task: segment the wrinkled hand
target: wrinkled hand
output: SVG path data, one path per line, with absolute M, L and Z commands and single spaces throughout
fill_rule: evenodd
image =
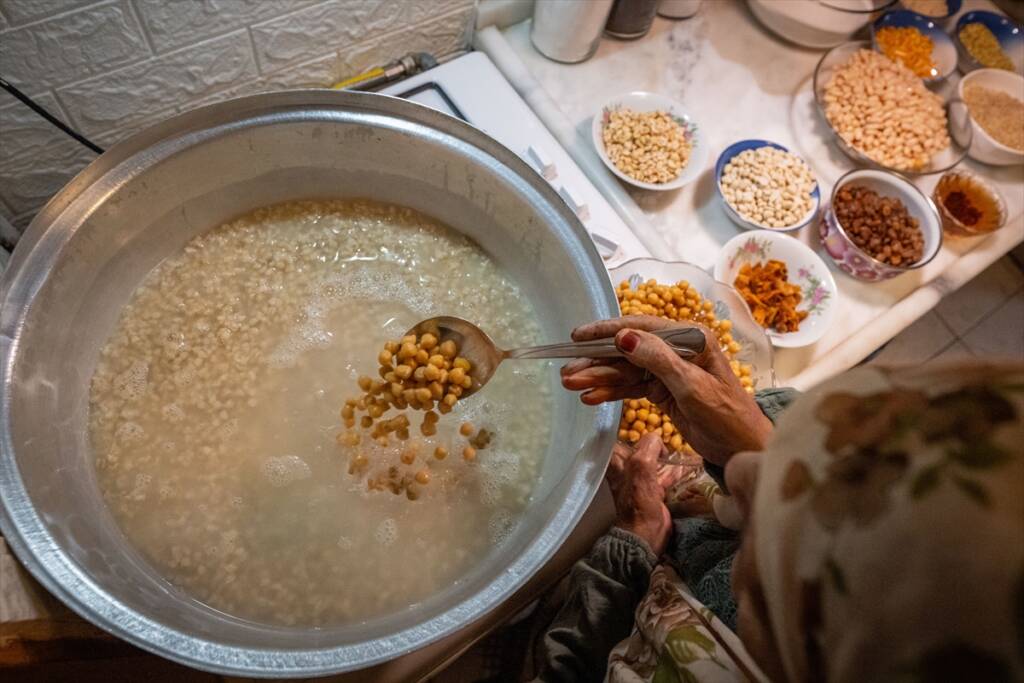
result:
M 562 383 L 565 388 L 583 392 L 580 400 L 589 405 L 631 398 L 647 397 L 667 413 L 691 446 L 708 461 L 724 466 L 734 453 L 745 450 L 762 450 L 773 427 L 734 374 L 714 335 L 699 325 L 686 325 L 651 316 L 628 316 L 586 324 L 574 330 L 571 337 L 577 341 L 614 337 L 616 346 L 625 354 L 625 360 L 602 360 L 580 359 L 571 362 L 562 369 Z M 707 342 L 705 350 L 698 356 L 688 360 L 681 359 L 664 341 L 649 333 L 656 329 L 695 326 L 703 331 Z
M 648 434 L 641 438 L 634 449 L 619 442 L 615 446 L 606 476 L 614 499 L 617 516 L 616 526 L 632 533 L 645 540 L 656 555 L 661 555 L 667 546 L 672 530 L 671 516 L 665 502 L 665 490 L 674 484 L 679 475 L 678 468 L 670 467 L 664 468 L 659 465 L 660 456 L 667 455 L 664 445 L 656 434 Z

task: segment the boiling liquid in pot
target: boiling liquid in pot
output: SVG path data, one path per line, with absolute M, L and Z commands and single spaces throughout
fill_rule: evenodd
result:
M 213 607 L 239 617 L 283 625 L 312 626 L 349 622 L 398 611 L 457 581 L 513 528 L 529 497 L 549 437 L 550 397 L 542 366 L 505 364 L 484 391 L 458 404 L 433 437 L 411 436 L 422 447 L 410 473 L 429 466 L 432 479 L 415 502 L 386 491 L 367 492 L 365 478 L 347 473 L 353 447 L 336 444 L 343 400 L 359 393 L 354 381 L 361 374 L 375 376 L 376 356 L 385 341 L 397 338 L 418 319 L 452 313 L 480 323 L 504 347 L 541 343 L 539 325 L 517 287 L 478 246 L 428 218 L 408 209 L 364 201 L 295 202 L 261 209 L 192 240 L 184 251 L 156 267 L 134 294 L 102 352 L 90 389 L 90 432 L 101 491 L 127 537 L 167 579 Z M 466 440 L 456 429 L 466 419 L 497 434 L 472 464 L 459 457 Z M 359 447 L 376 466 L 400 464 L 401 441 L 384 447 L 364 442 Z M 452 453 L 442 462 L 430 455 L 439 444 Z

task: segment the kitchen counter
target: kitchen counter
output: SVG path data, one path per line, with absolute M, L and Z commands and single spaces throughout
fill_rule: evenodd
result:
M 591 117 L 608 98 L 633 90 L 655 91 L 681 100 L 695 119 L 712 147 L 706 171 L 693 183 L 677 191 L 655 192 L 626 188 L 642 219 L 632 227 L 657 257 L 667 260 L 685 260 L 709 269 L 723 244 L 741 231 L 724 213 L 714 188 L 713 164 L 722 149 L 740 139 L 763 138 L 783 144 L 806 159 L 819 179 L 824 201 L 838 177 L 855 166 L 831 140 L 831 133 L 816 110 L 812 90 L 813 70 L 824 51 L 805 49 L 785 42 L 761 26 L 741 1 L 707 0 L 695 17 L 685 20 L 656 19 L 650 34 L 634 42 L 604 38 L 594 58 L 573 66 L 550 61 L 538 53 L 529 41 L 529 20 L 504 29 L 501 36 L 532 78 L 502 70 L 589 175 L 610 172 L 595 163 L 590 136 Z M 990 167 L 965 159 L 964 165 L 994 181 L 1004 194 L 1010 216 L 1006 228 L 985 238 L 947 239 L 939 255 L 926 267 L 882 283 L 861 282 L 839 271 L 825 255 L 840 290 L 839 309 L 830 330 L 818 343 L 804 348 L 775 350 L 775 366 L 780 383 L 806 388 L 859 362 L 941 300 L 1024 239 L 1024 167 Z M 797 238 L 820 251 L 816 224 L 796 233 Z M 940 175 L 918 178 L 915 183 L 929 195 Z M 993 7 L 983 0 L 966 0 L 963 11 Z M 943 84 L 943 93 L 955 88 L 957 74 Z M 559 111 L 544 111 L 544 101 L 552 101 Z

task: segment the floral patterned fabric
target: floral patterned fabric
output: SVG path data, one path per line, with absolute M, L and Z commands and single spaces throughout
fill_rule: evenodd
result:
M 1024 365 L 976 367 L 924 371 L 856 369 L 803 396 L 784 412 L 762 459 L 747 542 L 754 544 L 758 575 L 767 604 L 767 617 L 787 680 L 799 682 L 928 681 L 1024 682 Z M 662 564 L 653 573 L 649 590 L 638 607 L 633 633 L 611 652 L 607 680 L 613 683 L 676 683 L 766 680 L 735 635 L 698 601 L 673 570 Z
M 632 635 L 613 649 L 609 658 L 607 680 L 613 683 L 638 683 L 652 681 L 656 683 L 733 683 L 737 681 L 766 681 L 737 638 L 713 613 L 690 594 L 677 574 L 663 563 L 654 570 L 648 591 L 636 611 L 636 623 Z
M 784 413 L 761 464 L 751 526 L 758 573 L 782 663 L 790 681 L 1024 681 L 1024 369 L 1017 367 L 959 367 L 938 371 L 861 369 L 850 372 L 805 395 Z

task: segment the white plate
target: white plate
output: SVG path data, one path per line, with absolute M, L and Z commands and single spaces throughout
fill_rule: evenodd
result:
M 767 230 L 758 230 L 738 235 L 725 244 L 720 252 L 714 268 L 714 279 L 732 286 L 738 273 L 743 264 L 779 260 L 786 264 L 789 280 L 801 288 L 802 300 L 797 310 L 807 311 L 808 315 L 795 332 L 781 333 L 768 329 L 766 333 L 774 346 L 782 348 L 801 347 L 815 343 L 823 336 L 832 322 L 838 302 L 838 290 L 828 267 L 813 251 L 793 237 Z
M 608 169 L 620 179 L 636 187 L 656 191 L 673 190 L 683 187 L 697 178 L 705 167 L 708 159 L 708 147 L 706 139 L 697 122 L 686 112 L 681 103 L 670 98 L 654 93 L 638 91 L 616 97 L 605 103 L 595 114 L 592 121 L 592 142 L 598 154 Z M 607 156 L 602 136 L 605 120 L 610 112 L 619 108 L 626 108 L 639 112 L 665 111 L 685 128 L 691 140 L 692 147 L 689 160 L 675 179 L 664 183 L 646 183 L 633 178 L 621 172 Z

